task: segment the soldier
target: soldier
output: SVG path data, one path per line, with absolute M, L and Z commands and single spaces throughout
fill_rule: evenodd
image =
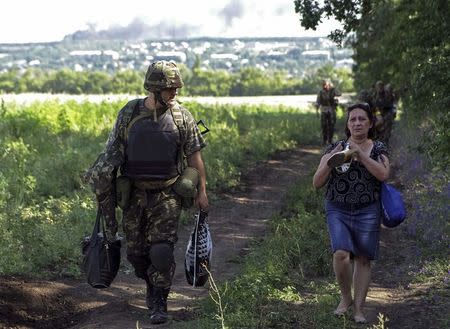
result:
M 115 216 L 115 210 L 117 203 L 122 209 L 122 223 L 127 245 L 127 258 L 135 269 L 135 275 L 146 282 L 146 303 L 150 311 L 150 321 L 154 324 L 167 322 L 167 300 L 175 269 L 174 246 L 177 241 L 177 229 L 182 206 L 183 198 L 174 191 L 177 179 L 188 170 L 184 170 L 187 165 L 190 173 L 195 172 L 198 180 L 196 203 L 200 209 L 208 209 L 205 169 L 200 150 L 206 145 L 191 113 L 176 101 L 177 89 L 183 87 L 183 82 L 178 68 L 174 62 L 158 61 L 150 65 L 145 76 L 144 87 L 148 92 L 148 97 L 131 100 L 120 111 L 107 141 L 105 150 L 88 170 L 85 178 L 93 188 L 106 224 L 106 233 L 108 241 L 116 239 L 118 226 Z
M 362 89 L 359 93 L 358 95 L 358 99 L 360 102 L 367 103 L 371 109 L 372 108 L 373 108 L 372 98 L 370 90 L 366 89 Z
M 322 88 L 319 92 L 317 96 L 316 105 L 316 110 L 321 112 L 321 118 L 322 140 L 323 144 L 328 144 L 332 143 L 332 142 L 336 120 L 336 108 L 339 101 L 335 98 L 341 95 L 341 93 L 333 87 L 330 81 L 324 80 L 322 83 Z
M 386 105 L 383 112 L 384 128 L 383 140 L 388 146 L 391 135 L 392 129 L 396 115 L 396 104 L 397 98 L 393 89 L 392 85 L 389 83 L 385 85 Z
M 377 81 L 375 85 L 375 91 L 373 97 L 374 107 L 374 111 L 377 119 L 376 126 L 376 137 L 384 142 L 388 144 L 391 133 L 394 117 L 394 100 L 393 95 L 387 89 L 382 81 Z

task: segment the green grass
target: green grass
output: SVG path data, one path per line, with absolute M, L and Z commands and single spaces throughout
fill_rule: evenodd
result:
M 79 244 L 82 238 L 90 232 L 95 215 L 94 197 L 89 188 L 82 183 L 82 175 L 102 150 L 120 108 L 125 105 L 125 101 L 94 103 L 61 102 L 55 101 L 37 102 L 26 106 L 12 103 L 2 104 L 0 111 L 0 236 L 0 275 L 24 274 L 34 276 L 77 275 L 80 256 Z M 245 166 L 265 158 L 277 150 L 291 148 L 298 143 L 311 143 L 318 138 L 319 126 L 318 120 L 310 113 L 303 113 L 297 109 L 283 107 L 257 106 L 202 105 L 197 103 L 185 103 L 197 119 L 203 119 L 211 130 L 206 136 L 208 145 L 203 154 L 206 165 L 208 180 L 208 189 L 213 199 L 214 191 L 236 187 L 239 183 L 241 172 Z
M 354 328 L 354 323 L 347 318 L 336 318 L 329 315 L 339 301 L 339 293 L 332 271 L 328 234 L 322 206 L 323 198 L 322 191 L 316 191 L 311 186 L 312 174 L 289 192 L 289 204 L 283 213 L 273 218 L 270 223 L 270 233 L 263 242 L 252 245 L 252 251 L 243 262 L 242 274 L 235 280 L 223 284 L 219 287 L 222 303 L 225 308 L 224 317 L 225 328 L 343 328 Z M 193 328 L 197 325 L 203 328 L 221 328 L 218 318 L 217 303 L 210 299 L 203 301 L 202 311 L 197 319 L 186 324 L 180 324 L 178 328 Z
M 288 205 L 282 213 L 271 220 L 270 232 L 263 242 L 253 245 L 251 251 L 242 262 L 242 274 L 232 281 L 223 283 L 219 288 L 223 305 L 226 309 L 223 315 L 225 326 L 220 323 L 217 303 L 210 299 L 203 301 L 201 311 L 193 322 L 180 324 L 177 328 L 278 328 L 308 328 L 316 329 L 359 328 L 349 317 L 338 318 L 330 316 L 339 299 L 339 291 L 332 273 L 331 256 L 323 206 L 323 194 L 311 188 L 312 174 L 290 191 Z M 407 141 L 396 148 L 392 158 L 397 167 L 395 175 L 402 182 L 404 195 L 408 206 L 408 219 L 399 229 L 404 229 L 410 242 L 414 243 L 417 253 L 416 257 L 405 266 L 412 272 L 404 274 L 411 279 L 411 289 L 425 284 L 426 292 L 417 292 L 426 304 L 437 304 L 443 315 L 450 301 L 448 291 L 450 279 L 448 252 L 449 234 L 448 208 L 449 190 L 448 176 L 445 172 L 428 170 L 431 166 L 421 159 L 421 154 L 413 151 L 415 138 L 406 138 L 398 127 L 399 140 Z M 367 328 L 387 328 L 389 323 L 384 315 L 380 314 L 377 323 Z M 448 320 L 443 317 L 435 320 L 438 327 L 448 327 Z

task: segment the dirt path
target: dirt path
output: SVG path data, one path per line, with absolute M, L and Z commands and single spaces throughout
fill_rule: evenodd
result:
M 138 321 L 140 328 L 153 328 L 148 323 L 144 297 L 145 292 L 143 282 L 135 278 L 132 270 L 126 262 L 110 289 L 94 290 L 81 280 L 38 281 L 15 278 L 0 278 L 0 328 L 17 329 L 33 328 L 46 329 L 54 328 L 90 329 L 98 328 L 119 329 L 135 328 Z M 212 272 L 216 281 L 222 281 L 239 274 L 239 258 L 247 252 L 250 242 L 264 237 L 267 221 L 283 207 L 288 186 L 296 183 L 302 176 L 307 174 L 317 165 L 320 150 L 316 148 L 300 148 L 276 154 L 272 159 L 262 162 L 243 176 L 244 186 L 239 191 L 222 194 L 212 203 L 209 219 L 214 245 Z M 450 296 L 434 300 L 430 294 L 430 287 L 411 283 L 410 264 L 414 263 L 415 253 L 414 241 L 409 239 L 401 227 L 394 229 L 382 229 L 380 260 L 374 263 L 372 281 L 367 300 L 367 315 L 370 326 L 354 326 L 354 328 L 368 328 L 377 323 L 377 313 L 384 313 L 390 320 L 384 328 L 397 329 L 438 329 L 434 320 L 445 316 L 450 308 Z M 177 270 L 173 289 L 169 298 L 169 311 L 172 318 L 169 323 L 157 328 L 170 328 L 183 321 L 188 321 L 194 317 L 197 300 L 208 295 L 207 288 L 193 288 L 187 285 L 184 275 L 183 263 L 185 247 L 191 227 L 187 225 L 181 228 L 179 242 L 176 249 Z
M 435 320 L 446 318 L 450 322 L 450 295 L 442 296 L 433 296 L 430 285 L 414 283 L 414 273 L 411 266 L 416 263 L 416 247 L 414 241 L 409 239 L 401 226 L 395 229 L 384 228 L 382 232 L 380 250 L 380 260 L 373 266 L 372 281 L 367 300 L 367 319 L 372 323 L 378 323 L 377 316 L 380 312 L 388 318 L 385 328 L 394 329 L 445 329 Z
M 136 322 L 142 328 L 151 327 L 148 322 L 144 298 L 145 291 L 143 281 L 136 279 L 130 266 L 125 262 L 126 267 L 122 269 L 111 287 L 105 290 L 95 290 L 80 280 L 67 280 L 54 282 L 44 281 L 28 281 L 11 278 L 2 280 L 0 288 L 5 298 L 0 298 L 0 328 L 64 328 L 83 329 L 104 328 L 113 329 L 136 328 Z M 209 216 L 209 220 L 214 246 L 212 265 L 212 274 L 217 282 L 230 278 L 237 274 L 239 267 L 239 257 L 245 254 L 251 241 L 263 238 L 267 221 L 283 207 L 286 190 L 304 175 L 308 174 L 317 163 L 320 150 L 313 148 L 299 148 L 294 150 L 276 153 L 270 160 L 262 162 L 243 176 L 244 185 L 236 192 L 221 194 L 216 202 L 212 202 Z M 193 288 L 186 284 L 183 265 L 185 248 L 191 228 L 189 224 L 181 228 L 176 249 L 177 268 L 172 291 L 169 297 L 169 311 L 173 321 L 158 328 L 169 327 L 174 323 L 188 320 L 193 317 L 196 300 L 209 294 L 207 287 Z

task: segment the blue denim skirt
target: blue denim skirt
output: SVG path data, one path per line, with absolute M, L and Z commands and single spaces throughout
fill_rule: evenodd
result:
M 331 241 L 331 245 L 333 253 L 337 250 L 342 250 L 349 251 L 352 256 L 364 256 L 373 261 L 378 258 L 380 227 L 380 206 L 379 201 L 359 209 L 354 209 L 350 207 L 343 208 L 332 202 L 326 200 L 325 205 L 328 229 Z

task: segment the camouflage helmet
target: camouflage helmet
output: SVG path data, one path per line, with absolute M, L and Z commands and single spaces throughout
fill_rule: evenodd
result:
M 164 89 L 173 88 L 181 88 L 184 84 L 182 80 L 180 72 L 178 68 L 174 62 L 164 61 L 166 60 L 161 60 L 150 64 L 145 76 L 144 87 L 147 91 L 154 92 L 160 91 Z

